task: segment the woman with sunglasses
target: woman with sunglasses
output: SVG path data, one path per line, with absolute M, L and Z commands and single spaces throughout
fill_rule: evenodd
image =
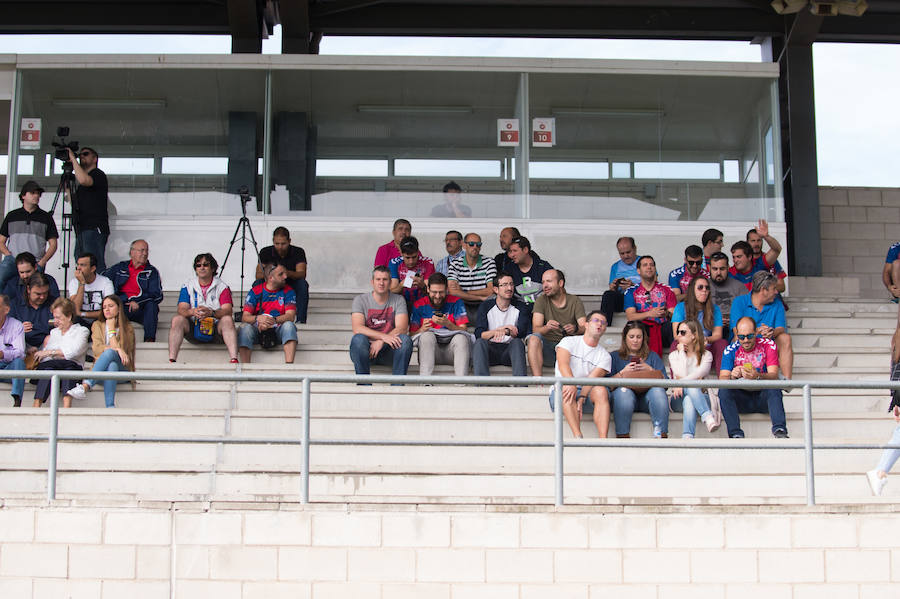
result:
M 95 357 L 93 372 L 115 372 L 125 369 L 135 371 L 135 340 L 133 328 L 125 314 L 124 305 L 117 295 L 109 295 L 102 300 L 101 317 L 93 323 L 91 331 L 92 347 Z M 118 382 L 114 380 L 102 380 L 106 408 L 115 407 L 115 394 Z M 88 378 L 68 393 L 76 399 L 83 399 L 97 381 Z
M 662 387 L 617 387 L 612 392 L 614 419 L 617 438 L 630 438 L 630 427 L 634 410 L 649 413 L 653 424 L 653 437 L 664 438 L 668 436 L 668 422 L 669 408 L 666 393 Z M 637 321 L 630 321 L 623 327 L 621 344 L 618 351 L 611 353 L 612 362 L 610 376 L 614 378 L 666 378 L 665 367 L 659 355 L 649 349 L 647 332 L 644 325 Z
M 700 380 L 708 377 L 713 359 L 712 354 L 705 349 L 705 340 L 702 327 L 698 321 L 691 319 L 678 324 L 675 332 L 677 348 L 669 354 L 669 363 L 674 380 Z M 694 439 L 697 416 L 703 421 L 710 433 L 719 428 L 711 407 L 709 396 L 701 388 L 669 388 L 673 410 L 683 412 L 683 439 Z
M 672 347 L 673 351 L 680 340 L 675 335 L 681 322 L 695 320 L 702 325 L 702 330 L 705 340 L 705 348 L 711 351 L 713 359 L 713 367 L 716 374 L 720 369 L 721 361 L 723 353 L 728 344 L 723 332 L 723 320 L 720 308 L 713 302 L 709 279 L 704 276 L 698 276 L 691 279 L 684 301 L 677 303 L 673 313 L 672 322 L 674 341 Z

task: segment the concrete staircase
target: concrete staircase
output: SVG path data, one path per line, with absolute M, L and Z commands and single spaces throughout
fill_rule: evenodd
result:
M 553 442 L 553 425 L 545 388 L 374 386 L 313 384 L 311 433 L 314 440 L 422 441 L 414 447 L 383 444 L 312 445 L 312 501 L 430 503 L 553 503 L 553 451 L 547 447 L 452 446 L 456 442 Z M 58 493 L 60 498 L 105 497 L 163 500 L 297 501 L 300 493 L 300 389 L 289 384 L 140 382 L 136 389 L 120 384 L 115 411 L 104 409 L 99 387 L 73 409 L 60 413 L 60 435 L 170 438 L 160 443 L 69 441 L 60 443 Z M 710 444 L 729 443 L 722 429 L 710 436 L 700 425 L 695 449 L 666 449 L 675 439 L 652 442 L 649 448 L 566 448 L 566 502 L 589 504 L 801 503 L 805 500 L 802 411 L 802 396 L 796 391 L 784 396 L 793 450 L 702 448 Z M 888 372 L 888 350 L 896 319 L 896 305 L 885 302 L 850 299 L 794 299 L 790 301 L 789 324 L 795 341 L 795 378 L 885 380 Z M 350 295 L 319 295 L 312 298 L 308 324 L 300 326 L 300 343 L 294 365 L 285 367 L 281 350 L 254 351 L 252 363 L 239 366 L 242 371 L 354 372 L 348 356 Z M 886 416 L 888 392 L 818 390 L 814 392 L 814 435 L 816 442 L 886 442 L 893 427 Z M 880 452 L 873 450 L 821 450 L 816 452 L 817 492 L 819 502 L 893 502 L 900 491 L 887 486 L 884 499 L 872 499 L 862 473 L 873 467 Z M 46 492 L 47 442 L 1 441 L 0 446 L 0 495 L 7 498 L 38 497 Z M 223 347 L 183 344 L 177 364 L 169 364 L 165 341 L 175 302 L 169 300 L 163 308 L 157 344 L 138 343 L 138 364 L 141 370 L 235 371 Z M 46 409 L 0 408 L 0 434 L 47 434 L 49 420 Z M 750 440 L 773 444 L 766 415 L 743 415 L 742 422 Z M 251 444 L 211 443 L 191 444 L 170 440 L 190 435 L 255 441 Z M 635 414 L 632 429 L 633 438 L 650 438 L 648 415 Z M 602 340 L 609 350 L 618 347 L 623 316 Z M 670 437 L 681 437 L 681 414 L 670 415 Z M 597 434 L 589 420 L 583 425 L 587 438 Z M 588 310 L 599 304 L 599 297 L 586 297 Z M 415 352 L 411 374 L 417 372 Z

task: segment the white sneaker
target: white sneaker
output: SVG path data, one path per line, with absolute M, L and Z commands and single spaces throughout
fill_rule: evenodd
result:
M 74 399 L 83 400 L 86 398 L 86 392 L 82 384 L 78 384 L 73 388 L 69 390 L 66 394 Z
M 683 439 L 694 439 L 694 435 L 689 433 L 683 433 L 682 438 Z
M 716 431 L 718 427 L 715 421 L 715 418 L 711 412 L 703 419 L 703 421 L 707 428 L 708 432 L 712 433 Z
M 887 482 L 887 478 L 878 477 L 877 470 L 872 470 L 865 473 L 871 490 L 874 496 L 881 496 L 883 489 Z

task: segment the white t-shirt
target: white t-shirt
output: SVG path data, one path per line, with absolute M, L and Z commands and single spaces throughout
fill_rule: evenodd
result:
M 93 282 L 85 284 L 82 306 L 81 307 L 82 312 L 95 311 L 101 310 L 102 306 L 102 301 L 105 296 L 116 294 L 111 280 L 103 275 L 97 274 Z M 69 283 L 68 287 L 69 293 L 73 294 L 77 291 L 79 283 L 74 277 Z
M 505 312 L 501 310 L 495 305 L 487 312 L 488 329 L 493 330 L 507 326 L 516 326 L 519 315 L 519 309 L 514 305 L 511 304 Z M 508 335 L 504 335 L 499 343 L 508 343 L 512 338 Z
M 594 348 L 585 343 L 583 335 L 580 336 L 566 336 L 559 341 L 556 347 L 566 349 L 571 354 L 570 363 L 573 377 L 579 378 L 588 377 L 595 368 L 602 368 L 608 373 L 611 368 L 611 355 L 599 344 Z M 562 376 L 557 363 L 555 367 L 555 374 L 558 378 Z

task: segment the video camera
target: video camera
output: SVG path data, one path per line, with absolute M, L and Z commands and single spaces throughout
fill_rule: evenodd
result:
M 56 148 L 55 153 L 55 158 L 64 162 L 65 163 L 69 163 L 69 158 L 67 148 L 72 150 L 76 155 L 79 150 L 79 141 L 71 141 L 67 142 L 65 138 L 69 136 L 69 127 L 57 127 L 56 134 L 60 141 L 52 140 L 52 145 Z

